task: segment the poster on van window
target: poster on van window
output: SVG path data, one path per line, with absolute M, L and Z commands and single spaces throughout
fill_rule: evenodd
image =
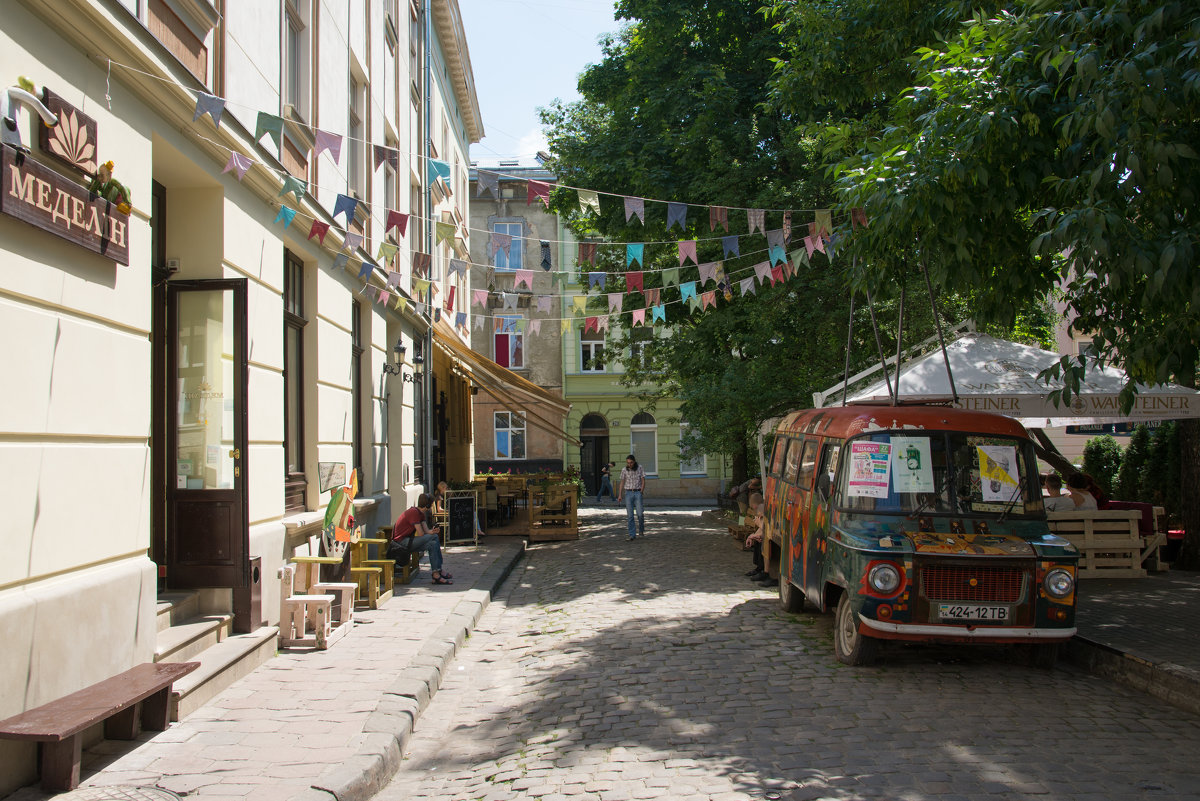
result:
M 851 442 L 850 465 L 847 494 L 852 497 L 886 498 L 888 494 L 889 472 L 889 464 L 892 444 L 877 442 Z
M 989 445 L 977 445 L 982 496 L 983 501 L 1007 503 L 1017 497 L 1019 490 L 1016 447 L 1011 446 Z
M 892 448 L 891 469 L 893 485 L 897 492 L 918 492 L 929 493 L 935 490 L 932 466 L 930 444 L 928 437 L 892 437 L 891 444 Z

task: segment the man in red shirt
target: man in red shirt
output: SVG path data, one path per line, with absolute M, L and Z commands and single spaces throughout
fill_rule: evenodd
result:
M 442 570 L 442 556 L 438 533 L 426 522 L 426 513 L 433 503 L 432 497 L 423 493 L 418 498 L 417 505 L 404 512 L 397 520 L 393 528 L 392 540 L 389 544 L 387 556 L 397 562 L 399 568 L 401 561 L 407 561 L 411 553 L 428 552 L 432 575 L 432 583 L 436 585 L 445 585 L 452 584 L 451 575 Z

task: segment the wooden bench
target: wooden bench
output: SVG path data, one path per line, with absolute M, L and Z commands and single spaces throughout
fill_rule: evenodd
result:
M 105 738 L 129 740 L 136 738 L 140 729 L 164 731 L 169 725 L 171 684 L 201 666 L 199 662 L 179 663 L 145 663 L 59 699 L 0 721 L 0 739 L 35 741 L 40 743 L 40 768 L 42 789 L 55 792 L 71 790 L 78 785 L 80 776 L 82 732 L 103 721 Z
M 578 538 L 577 493 L 575 485 L 570 484 L 548 486 L 539 494 L 535 494 L 530 511 L 530 542 L 574 539 Z
M 1141 512 L 1133 510 L 1105 510 L 1101 511 L 1063 511 L 1046 513 L 1050 529 L 1054 533 L 1070 541 L 1080 552 L 1078 572 L 1079 578 L 1107 578 L 1144 577 L 1148 573 L 1142 566 L 1144 550 L 1157 549 L 1157 543 L 1144 543 L 1139 528 Z

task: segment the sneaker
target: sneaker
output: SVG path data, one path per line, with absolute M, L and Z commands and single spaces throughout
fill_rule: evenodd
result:
M 762 573 L 759 569 L 756 568 L 743 574 L 747 577 L 753 577 Z

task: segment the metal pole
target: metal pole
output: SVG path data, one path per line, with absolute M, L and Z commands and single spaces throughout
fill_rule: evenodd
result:
M 926 284 L 943 358 L 949 381 L 954 403 L 957 404 L 959 399 L 957 393 L 947 353 L 942 327 L 933 294 L 930 280 L 924 260 L 921 261 L 921 268 Z
M 898 405 L 898 398 L 900 390 L 901 357 L 902 353 L 902 338 L 904 314 L 905 296 L 905 288 L 902 284 L 898 315 L 897 347 L 896 364 L 897 371 L 896 376 L 896 389 L 893 399 L 893 405 Z
M 424 39 L 423 58 L 424 88 L 423 161 L 420 168 L 424 175 L 425 248 L 430 257 L 431 270 L 434 245 L 433 240 L 433 209 L 432 186 L 429 177 L 429 167 L 432 151 L 432 99 L 433 83 L 431 51 L 434 39 L 431 6 L 431 0 L 424 0 Z M 435 487 L 433 452 L 433 403 L 434 365 L 433 308 L 431 292 L 426 298 L 427 328 L 425 342 L 426 363 L 422 388 L 424 426 L 423 459 L 426 490 L 431 493 Z
M 884 355 L 872 298 L 871 292 L 867 289 L 867 295 L 872 325 L 877 346 L 877 350 L 884 373 L 889 396 L 892 400 L 894 405 L 896 405 L 896 396 L 892 389 L 889 369 L 886 364 L 886 359 Z
M 852 341 L 854 302 L 855 296 L 852 291 L 850 298 L 850 308 L 848 322 L 848 328 L 844 370 L 842 397 L 842 406 L 846 405 L 848 382 L 848 375 L 850 360 L 850 353 Z

